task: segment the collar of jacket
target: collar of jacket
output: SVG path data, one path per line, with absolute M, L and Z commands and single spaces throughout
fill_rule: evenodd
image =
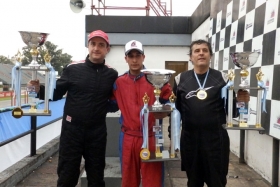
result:
M 104 61 L 102 63 L 98 64 L 94 63 L 89 60 L 89 55 L 87 55 L 85 62 L 88 66 L 94 68 L 94 69 L 98 69 L 104 67 L 105 63 L 105 58 Z
M 144 73 L 141 72 L 140 74 L 136 76 L 132 75 L 131 75 L 129 71 L 127 71 L 123 74 L 126 74 L 135 81 L 139 79 L 143 76 L 144 76 Z M 146 69 L 147 68 L 143 65 L 142 69 Z

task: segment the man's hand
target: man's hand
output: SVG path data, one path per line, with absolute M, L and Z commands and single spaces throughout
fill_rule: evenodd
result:
M 153 112 L 155 119 L 160 119 L 165 118 L 168 114 L 169 116 L 169 112 Z
M 27 87 L 34 87 L 35 88 L 35 92 L 38 93 L 40 90 L 40 84 L 39 80 L 32 80 L 27 83 Z

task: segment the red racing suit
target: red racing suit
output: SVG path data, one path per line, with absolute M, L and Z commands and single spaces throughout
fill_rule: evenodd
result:
M 146 79 L 142 72 L 138 77 L 133 76 L 128 73 L 125 73 L 116 80 L 114 87 L 114 94 L 116 101 L 117 99 L 118 106 L 122 114 L 122 131 L 124 134 L 122 145 L 122 187 L 139 187 L 142 177 L 142 187 L 161 187 L 163 180 L 162 176 L 163 162 L 141 162 L 140 153 L 143 141 L 142 130 L 140 116 L 140 112 L 144 104 L 143 101 L 143 97 L 146 93 L 150 97 L 149 106 L 155 103 L 154 88 Z M 155 138 L 153 130 L 153 126 L 155 125 L 155 119 L 152 113 L 149 113 L 149 148 L 150 152 L 155 151 Z M 162 88 L 160 98 L 164 101 L 168 101 L 172 91 L 171 90 L 170 84 L 165 84 Z

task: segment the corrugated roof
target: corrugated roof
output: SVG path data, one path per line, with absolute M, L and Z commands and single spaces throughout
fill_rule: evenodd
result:
M 10 85 L 12 81 L 12 79 L 11 77 L 13 65 L 9 64 L 1 64 L 0 62 L 0 81 L 4 82 L 2 83 Z M 25 85 L 28 81 L 30 81 L 32 77 L 32 75 L 31 71 L 22 70 L 21 84 Z M 39 79 L 40 83 L 45 83 L 45 77 L 41 73 L 37 72 L 37 79 Z

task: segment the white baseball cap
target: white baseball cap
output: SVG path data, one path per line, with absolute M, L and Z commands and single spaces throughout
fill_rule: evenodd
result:
M 125 49 L 125 55 L 129 55 L 128 54 L 131 50 L 135 50 L 134 49 L 138 51 L 142 54 L 144 54 L 144 51 L 143 46 L 141 42 L 134 40 L 129 41 L 127 44 L 126 42 Z

